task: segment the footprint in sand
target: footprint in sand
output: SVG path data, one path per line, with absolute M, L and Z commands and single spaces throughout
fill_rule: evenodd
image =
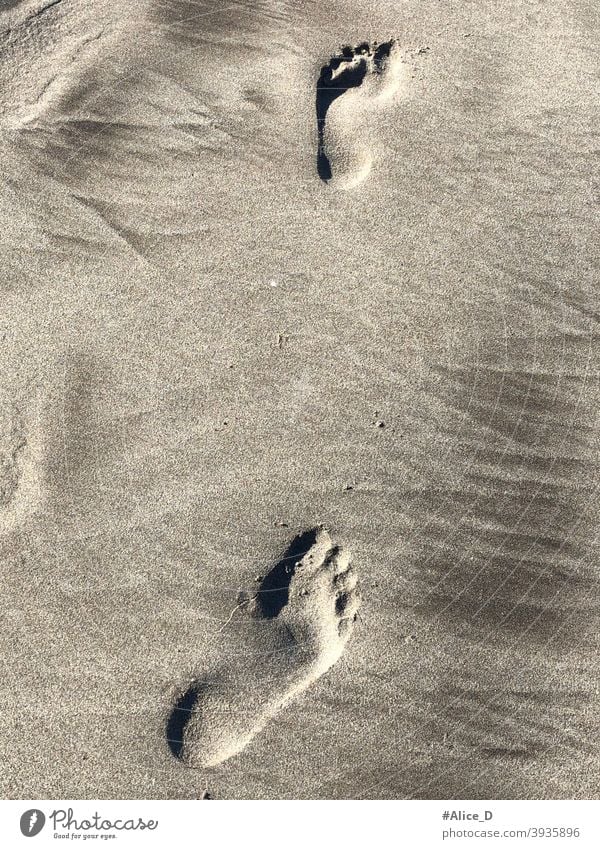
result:
M 348 553 L 332 543 L 329 533 L 322 528 L 298 536 L 279 562 L 263 579 L 256 594 L 246 599 L 242 605 L 248 615 L 256 619 L 255 645 L 244 644 L 233 659 L 217 670 L 207 670 L 206 680 L 199 679 L 179 699 L 167 723 L 167 739 L 172 753 L 187 765 L 194 767 L 213 767 L 239 753 L 281 708 L 325 673 L 340 657 L 352 631 L 360 602 L 356 576 L 351 566 Z
M 346 47 L 322 69 L 317 83 L 316 104 L 318 138 L 317 171 L 322 180 L 337 188 L 350 189 L 362 183 L 370 173 L 373 159 L 368 137 L 368 125 L 372 121 L 374 112 L 399 89 L 403 76 L 404 66 L 400 50 L 396 42 L 392 40 L 372 47 L 367 42 L 354 47 Z

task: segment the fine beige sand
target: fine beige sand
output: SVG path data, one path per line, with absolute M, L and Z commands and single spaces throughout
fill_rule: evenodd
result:
M 0 0 L 1 260 L 0 362 L 1 732 L 0 795 L 6 798 L 412 798 L 596 798 L 600 780 L 598 618 L 599 449 L 598 14 L 593 1 L 312 0 Z

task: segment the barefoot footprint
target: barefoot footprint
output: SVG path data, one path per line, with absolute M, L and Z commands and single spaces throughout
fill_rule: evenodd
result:
M 349 189 L 361 184 L 371 171 L 373 159 L 367 137 L 366 124 L 374 107 L 392 96 L 399 88 L 402 77 L 403 66 L 400 49 L 393 40 L 371 48 L 366 42 L 354 48 L 346 47 L 322 69 L 317 85 L 316 104 L 318 137 L 317 170 L 321 179 L 338 188 Z
M 237 655 L 217 671 L 208 672 L 205 680 L 199 679 L 179 699 L 167 723 L 167 739 L 172 753 L 186 764 L 193 767 L 213 767 L 239 753 L 281 708 L 325 673 L 340 657 L 352 631 L 360 602 L 356 576 L 351 566 L 348 553 L 333 544 L 327 530 L 317 529 L 303 534 L 296 538 L 282 559 L 262 581 L 257 593 L 246 600 L 243 606 L 248 614 L 256 619 L 256 646 L 239 646 Z

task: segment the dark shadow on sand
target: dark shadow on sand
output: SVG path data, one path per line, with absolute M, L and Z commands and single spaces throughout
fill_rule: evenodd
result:
M 192 712 L 196 707 L 199 697 L 199 692 L 198 688 L 194 686 L 180 697 L 172 711 L 167 723 L 166 730 L 167 742 L 173 755 L 179 759 L 182 757 L 183 743 L 185 728 L 188 722 Z
M 287 604 L 289 599 L 289 587 L 297 564 L 316 542 L 318 529 L 312 529 L 296 536 L 284 553 L 282 557 L 263 579 L 255 597 L 255 617 L 271 619 L 275 618 Z

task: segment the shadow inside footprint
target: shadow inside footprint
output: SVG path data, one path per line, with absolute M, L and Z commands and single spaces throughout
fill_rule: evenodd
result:
M 182 755 L 184 735 L 185 728 L 190 718 L 192 712 L 195 708 L 199 699 L 199 692 L 196 687 L 192 687 L 179 698 L 168 719 L 166 730 L 167 742 L 173 755 L 181 760 Z
M 350 89 L 361 85 L 368 71 L 368 58 L 371 58 L 377 71 L 381 70 L 385 59 L 390 55 L 393 40 L 375 47 L 372 53 L 369 44 L 365 42 L 354 48 L 347 46 L 343 48 L 341 55 L 334 57 L 327 65 L 323 66 L 317 83 L 316 98 L 316 109 L 318 134 L 317 169 L 320 178 L 326 182 L 332 179 L 332 171 L 330 162 L 324 148 L 324 140 L 327 112 L 334 101 Z M 346 66 L 340 71 L 342 65 Z
M 259 588 L 253 600 L 253 607 L 252 614 L 257 618 L 264 618 L 271 619 L 277 617 L 283 608 L 287 605 L 289 598 L 289 586 L 295 571 L 296 565 L 312 547 L 315 544 L 319 529 L 313 529 L 296 536 L 284 553 L 282 557 L 262 580 Z

